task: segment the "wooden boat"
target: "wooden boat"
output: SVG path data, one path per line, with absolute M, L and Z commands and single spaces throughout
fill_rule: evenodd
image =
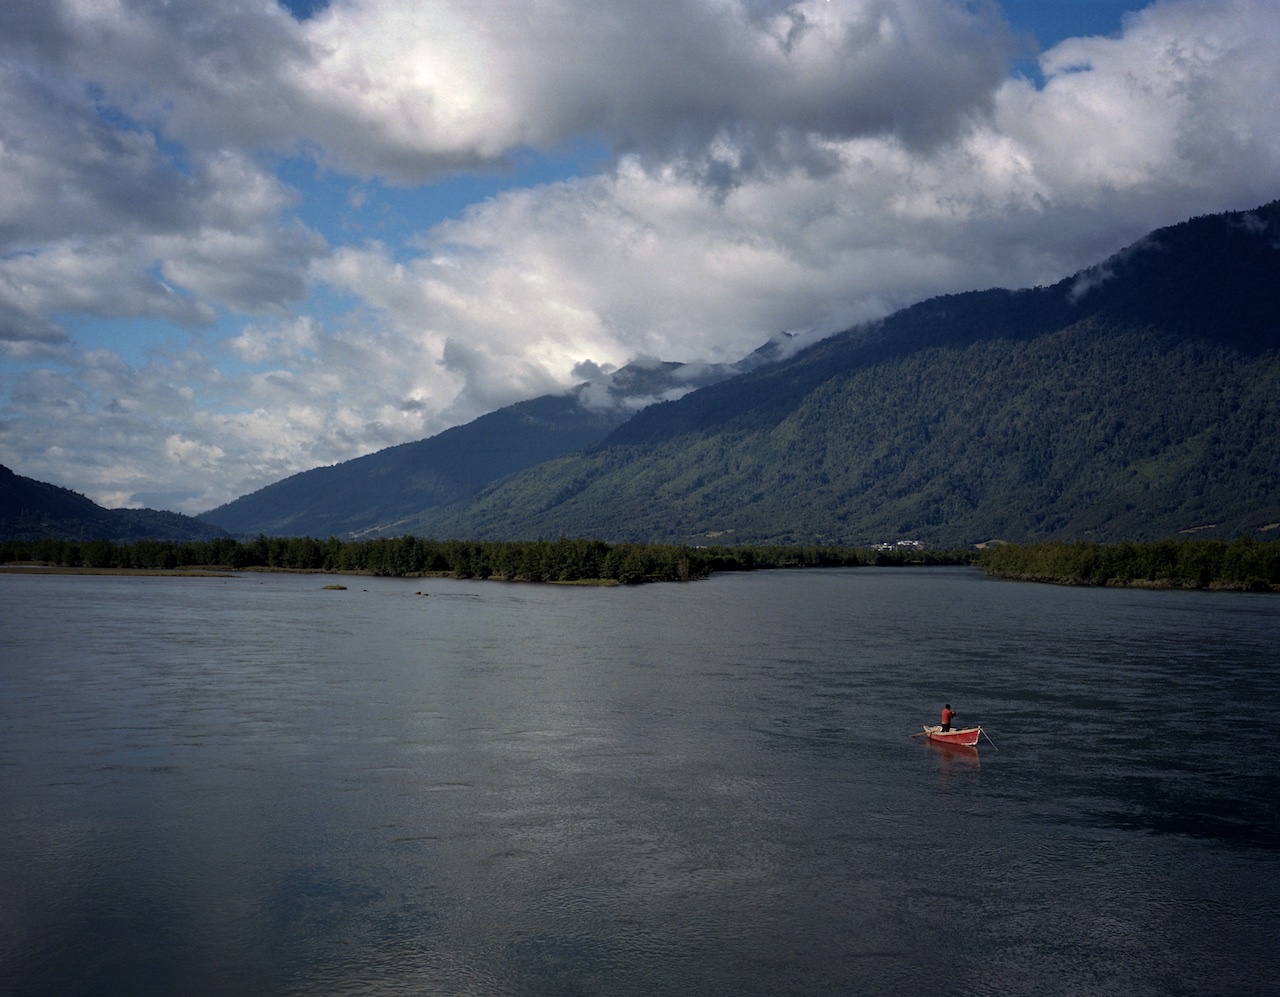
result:
M 982 731 L 982 727 L 959 729 L 954 727 L 947 731 L 943 731 L 941 725 L 925 725 L 922 732 L 929 740 L 946 744 L 966 746 L 976 746 Z

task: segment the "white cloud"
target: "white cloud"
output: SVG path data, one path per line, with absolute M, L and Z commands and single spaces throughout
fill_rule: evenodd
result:
M 133 239 L 107 237 L 89 241 L 71 240 L 60 241 L 35 252 L 0 260 L 0 286 L 7 301 L 36 321 L 45 317 L 68 313 L 85 313 L 105 317 L 132 316 L 156 316 L 186 326 L 211 323 L 215 314 L 209 306 L 179 292 L 150 272 L 155 257 L 143 251 Z
M 1140 198 L 1169 197 L 1176 191 L 1232 193 L 1232 188 L 1249 187 L 1258 195 L 1275 194 L 1276 160 L 1280 152 L 1280 105 L 1275 54 L 1280 44 L 1280 12 L 1265 0 L 1241 0 L 1217 3 L 1159 3 L 1129 19 L 1123 38 L 1070 39 L 1044 55 L 1041 63 L 1047 79 L 1042 92 L 1010 83 L 1002 95 L 997 126 L 1032 152 L 1038 172 L 1052 191 L 1082 197 L 1133 193 Z
M 431 232 L 426 260 L 456 250 L 454 268 L 397 265 L 395 272 L 418 288 L 412 309 L 446 314 L 448 328 L 565 372 L 583 358 L 619 363 L 639 354 L 732 360 L 780 328 L 840 328 L 934 293 L 1001 284 L 1014 286 L 1056 280 L 1154 227 L 1199 211 L 1253 205 L 1280 190 L 1280 150 L 1269 127 L 1280 80 L 1273 59 L 1278 19 L 1270 7 L 1245 3 L 1216 8 L 1165 5 L 1133 20 L 1126 38 L 1073 42 L 1045 54 L 1046 87 L 1012 79 L 997 93 L 992 117 L 976 119 L 961 137 L 927 154 L 912 150 L 892 136 L 857 137 L 823 144 L 828 170 L 818 175 L 798 164 L 753 172 L 729 192 L 709 192 L 682 160 L 656 168 L 640 157 L 624 158 L 611 175 L 502 196 Z M 1208 155 L 1192 140 L 1209 121 L 1234 123 L 1211 147 L 1230 143 L 1239 156 Z M 1217 74 L 1225 65 L 1244 91 L 1218 85 Z
M 740 3 L 729 0 L 673 0 L 604 4 L 591 0 L 438 0 L 430 4 L 406 4 L 397 0 L 337 0 L 303 27 L 310 55 L 282 71 L 282 83 L 334 167 L 414 182 L 446 169 L 492 162 L 524 147 L 551 147 L 586 132 L 600 132 L 615 149 L 655 155 L 702 154 L 720 135 L 730 135 L 750 160 L 767 159 L 813 135 L 829 138 L 871 133 L 895 134 L 918 146 L 937 144 L 987 102 L 1003 77 L 1012 41 L 998 22 L 947 0 Z

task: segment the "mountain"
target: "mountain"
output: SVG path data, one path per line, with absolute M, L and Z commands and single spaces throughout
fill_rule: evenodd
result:
M 130 543 L 142 540 L 185 541 L 209 540 L 227 535 L 220 529 L 194 518 L 171 512 L 143 509 L 104 509 L 79 493 L 18 475 L 8 468 L 0 465 L 0 540 L 28 541 L 46 539 L 71 540 L 108 540 L 121 543 Z
M 784 332 L 736 364 L 694 364 L 641 360 L 609 373 L 599 371 L 570 392 L 516 403 L 430 438 L 393 447 L 349 461 L 296 474 L 203 514 L 199 518 L 239 536 L 270 535 L 361 537 L 404 533 L 407 524 L 429 511 L 468 499 L 499 478 L 599 442 L 643 407 L 752 370 L 785 355 L 794 348 L 794 338 Z
M 481 539 L 587 536 L 616 541 L 834 543 L 856 545 L 910 538 L 947 546 L 997 539 L 1026 542 L 1060 539 L 1141 540 L 1179 535 L 1266 535 L 1280 524 L 1280 201 L 1253 210 L 1199 218 L 1152 233 L 1112 258 L 1046 288 L 980 291 L 935 298 L 814 344 L 791 357 L 641 411 L 593 446 L 525 470 L 450 508 L 437 507 L 402 522 L 403 532 Z

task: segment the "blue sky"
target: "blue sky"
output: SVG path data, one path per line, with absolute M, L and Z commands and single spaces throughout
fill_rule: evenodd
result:
M 334 0 L 329 4 L 207 0 L 122 5 L 56 0 L 0 7 L 0 445 L 0 462 L 21 474 L 73 488 L 104 504 L 203 511 L 297 472 L 424 436 L 638 358 L 735 360 L 780 331 L 824 336 L 931 295 L 984 286 L 1048 283 L 1090 264 L 1157 227 L 1205 212 L 1246 208 L 1280 197 L 1280 7 L 1268 0 L 1164 0 L 1160 3 L 921 0 L 560 0 Z
M 1119 35 L 1122 29 L 1124 14 L 1140 10 L 1147 4 L 1124 0 L 1007 0 L 1001 5 L 1007 18 L 1015 29 L 1032 34 L 1041 47 L 1050 47 L 1067 38 L 1094 35 Z

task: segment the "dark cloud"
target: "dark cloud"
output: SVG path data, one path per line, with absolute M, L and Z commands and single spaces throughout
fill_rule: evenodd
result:
M 555 5 L 532 5 L 526 18 L 512 0 L 440 0 L 425 9 L 369 0 L 336 3 L 305 26 L 310 56 L 280 70 L 281 85 L 298 117 L 291 124 L 320 144 L 326 161 L 336 168 L 415 182 L 451 170 L 498 162 L 527 147 L 553 148 L 584 133 L 603 136 L 616 151 L 667 159 L 715 160 L 715 145 L 727 140 L 738 148 L 735 170 L 806 155 L 813 140 L 838 140 L 863 135 L 892 135 L 919 150 L 947 141 L 972 117 L 989 109 L 1015 46 L 994 7 L 936 0 L 727 4 L 695 0 L 650 0 L 643 4 L 567 0 Z
M 68 337 L 65 331 L 49 320 L 33 315 L 6 301 L 0 299 L 0 341 L 12 344 L 27 344 L 27 352 L 33 352 L 32 348 L 38 344 L 43 345 L 57 344 L 66 342 Z
M 0 87 L 5 109 L 0 118 L 0 174 L 5 178 L 0 197 L 0 245 L 18 249 L 58 238 L 136 230 L 159 232 L 181 231 L 192 224 L 196 181 L 159 150 L 155 136 L 95 102 L 91 88 L 52 77 L 30 66 L 0 63 Z

